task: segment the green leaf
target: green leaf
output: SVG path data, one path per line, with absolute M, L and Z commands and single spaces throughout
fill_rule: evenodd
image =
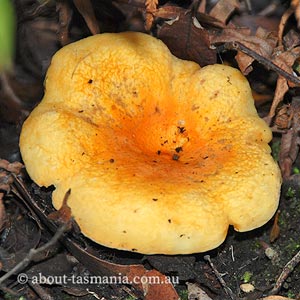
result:
M 12 59 L 14 54 L 15 40 L 15 15 L 13 6 L 11 0 L 0 0 L 0 72 L 6 69 L 11 67 L 12 63 Z

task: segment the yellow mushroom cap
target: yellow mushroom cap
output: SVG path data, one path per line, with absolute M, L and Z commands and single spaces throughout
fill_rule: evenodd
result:
M 40 186 L 54 185 L 53 204 L 58 210 L 68 188 L 72 190 L 68 203 L 77 222 L 85 235 L 98 243 L 109 247 L 149 254 L 184 254 L 207 251 L 218 246 L 224 241 L 229 224 L 239 231 L 248 231 L 265 224 L 273 215 L 278 205 L 281 180 L 279 169 L 271 156 L 268 144 L 272 138 L 270 129 L 257 114 L 249 85 L 244 76 L 236 69 L 221 65 L 213 65 L 201 68 L 194 62 L 181 60 L 173 56 L 162 42 L 146 34 L 128 32 L 115 34 L 103 34 L 92 36 L 64 47 L 55 54 L 47 74 L 45 95 L 42 101 L 33 111 L 23 125 L 20 141 L 21 153 L 29 175 Z

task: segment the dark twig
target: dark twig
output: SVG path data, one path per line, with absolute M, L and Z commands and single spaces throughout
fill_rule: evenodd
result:
M 218 271 L 212 262 L 209 255 L 205 255 L 204 258 L 206 260 L 207 260 L 214 273 L 222 286 L 228 296 L 233 300 L 237 299 L 236 298 L 236 297 L 230 288 L 229 288 L 219 272 Z
M 269 294 L 272 295 L 276 294 L 281 288 L 283 284 L 287 278 L 294 269 L 300 262 L 300 250 L 284 267 L 273 288 L 270 292 Z
M 269 60 L 255 52 L 241 43 L 239 42 L 227 42 L 229 43 L 225 43 L 224 47 L 225 49 L 241 51 L 254 59 L 263 65 L 269 70 L 272 70 L 288 80 L 296 84 L 300 84 L 300 79 L 287 72 Z
M 65 223 L 65 224 L 58 228 L 54 236 L 46 243 L 42 246 L 36 249 L 31 249 L 24 259 L 20 262 L 8 272 L 1 277 L 0 278 L 0 286 L 2 285 L 4 281 L 8 279 L 11 276 L 18 273 L 22 270 L 26 268 L 31 261 L 35 259 L 36 256 L 55 245 L 63 235 L 69 227 L 69 223 Z
M 46 300 L 56 300 L 42 287 L 40 286 L 42 285 L 35 283 L 33 284 L 29 281 L 28 283 L 32 288 L 38 295 L 41 299 Z

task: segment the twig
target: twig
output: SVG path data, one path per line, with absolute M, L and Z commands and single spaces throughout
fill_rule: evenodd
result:
M 31 249 L 24 259 L 20 262 L 8 272 L 1 277 L 0 278 L 0 288 L 2 284 L 5 280 L 6 280 L 11 276 L 18 273 L 22 270 L 27 267 L 30 262 L 39 254 L 43 252 L 51 247 L 57 243 L 58 241 L 63 235 L 69 227 L 69 223 L 65 223 L 60 227 L 57 230 L 55 234 L 47 243 L 40 247 L 36 249 Z
M 293 271 L 297 264 L 299 264 L 300 260 L 300 250 L 284 267 L 273 288 L 270 292 L 269 294 L 272 295 L 276 294 L 281 288 L 283 284 L 292 271 Z
M 263 65 L 268 69 L 274 71 L 288 80 L 296 84 L 300 84 L 300 79 L 287 72 L 279 67 L 271 61 L 260 55 L 244 45 L 242 43 L 238 42 L 227 42 L 229 43 L 225 43 L 224 48 L 231 50 L 235 50 L 240 51 L 246 54 L 254 59 Z
M 231 299 L 234 300 L 236 299 L 236 297 L 230 288 L 229 288 L 219 272 L 218 271 L 212 262 L 209 255 L 205 255 L 204 258 L 204 259 L 208 261 L 210 266 L 215 274 L 220 283 L 224 289 L 227 295 L 230 296 Z
M 28 283 L 37 294 L 42 300 L 55 300 L 47 291 L 38 284 L 37 283 L 33 284 L 29 281 Z

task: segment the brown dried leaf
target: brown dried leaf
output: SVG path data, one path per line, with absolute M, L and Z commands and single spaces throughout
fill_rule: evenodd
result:
M 217 19 L 223 23 L 225 24 L 230 16 L 234 11 L 234 10 L 238 9 L 240 5 L 238 0 L 221 0 L 216 3 L 216 4 L 212 9 L 209 14 L 212 17 Z
M 257 45 L 258 40 L 257 42 L 254 38 L 250 43 L 247 41 L 243 41 L 243 44 L 260 55 L 270 57 L 277 42 L 277 39 L 269 32 L 264 29 L 260 27 L 259 27 L 256 32 L 255 36 L 259 39 L 266 40 L 267 42 L 267 46 L 266 44 L 264 48 L 259 47 L 259 45 Z M 251 66 L 254 60 L 255 59 L 251 57 L 244 53 L 240 52 L 239 51 L 235 58 L 238 63 L 240 70 L 242 71 L 244 75 L 248 75 L 252 70 L 252 66 Z
M 283 70 L 290 74 L 293 74 L 293 69 L 292 67 L 295 61 L 300 55 L 300 47 L 296 47 L 296 48 L 281 53 L 275 56 L 273 60 L 273 63 Z M 290 82 L 285 78 L 281 76 L 279 76 L 277 80 L 277 83 L 274 97 L 271 108 L 269 114 L 269 118 L 272 118 L 275 114 L 276 109 L 280 102 L 283 100 L 284 96 L 289 89 L 290 86 L 294 86 L 294 84 Z
M 8 172 L 13 173 L 16 175 L 19 175 L 21 171 L 24 167 L 24 165 L 19 162 L 15 162 L 11 163 L 9 161 L 2 159 L 0 159 L 0 169 L 2 169 Z
M 13 181 L 13 177 L 9 174 L 6 173 L 8 172 L 0 172 L 0 191 L 5 191 L 7 194 L 10 190 L 10 187 Z
M 178 20 L 181 14 L 190 14 L 192 10 L 182 8 L 182 7 L 171 5 L 166 4 L 158 8 L 153 14 L 155 17 L 164 19 L 173 20 Z M 220 21 L 219 20 L 204 13 L 197 9 L 196 13 L 196 17 L 200 24 L 204 24 L 212 27 L 223 28 L 226 26 Z
M 0 190 L 7 192 L 7 193 L 10 192 L 11 184 L 13 183 L 14 179 L 14 175 L 16 176 L 20 174 L 21 170 L 24 166 L 20 163 L 18 162 L 10 163 L 9 161 L 2 159 L 0 159 Z
M 68 199 L 71 193 L 71 192 L 70 188 L 66 193 L 63 200 L 61 208 L 57 211 L 55 211 L 49 214 L 48 217 L 49 219 L 54 221 L 58 223 L 59 224 L 66 224 L 71 221 L 72 215 L 71 209 L 67 204 Z
M 233 29 L 231 28 L 227 28 L 219 32 L 210 32 L 209 36 L 211 44 L 221 43 L 234 42 L 238 42 L 250 49 L 261 56 L 266 58 L 270 58 L 273 52 L 275 46 L 277 42 L 277 40 L 273 34 L 265 32 L 263 29 L 259 29 L 257 36 L 251 35 L 250 29 L 246 28 L 237 28 Z M 263 38 L 259 37 L 263 35 Z
M 167 4 L 158 8 L 153 14 L 156 17 L 164 19 L 173 20 L 177 19 L 179 18 L 180 14 L 184 13 L 186 10 L 178 6 L 171 5 L 167 5 Z
M 284 96 L 289 89 L 289 87 L 285 78 L 281 76 L 279 76 L 277 80 L 275 92 L 273 100 L 268 117 L 271 119 L 275 114 L 276 109 L 279 104 L 283 99 Z
M 157 35 L 169 48 L 174 55 L 182 59 L 192 60 L 203 66 L 210 64 L 216 63 L 216 50 L 209 48 L 209 41 L 208 32 L 204 28 L 200 28 L 198 21 L 193 17 L 191 12 L 184 9 L 176 10 L 178 13 L 176 18 L 170 23 L 165 22 L 158 31 Z
M 277 238 L 278 240 L 278 238 L 280 234 L 280 228 L 278 223 L 279 217 L 279 211 L 277 211 L 275 216 L 272 228 L 270 233 L 270 237 L 269 238 L 271 243 L 273 243 Z
M 5 194 L 6 193 L 10 192 L 12 183 L 14 182 L 14 176 L 16 176 L 20 174 L 21 170 L 24 166 L 20 163 L 18 162 L 10 163 L 9 161 L 2 159 L 0 159 L 0 229 L 1 231 L 4 224 L 6 216 L 5 212 L 5 208 L 3 204 L 3 198 Z
M 197 12 L 202 13 L 204 14 L 206 11 L 206 0 L 202 0 L 201 2 L 200 0 L 200 3 L 198 7 Z
M 197 19 L 201 24 L 205 24 L 206 26 L 211 27 L 221 28 L 221 29 L 226 27 L 226 25 L 219 20 L 213 17 L 208 15 L 208 14 L 198 12 L 196 13 Z
M 145 0 L 145 4 L 146 10 L 147 12 L 154 13 L 157 8 L 158 2 L 158 0 Z
M 285 27 L 286 24 L 288 20 L 292 14 L 293 13 L 293 9 L 291 7 L 282 15 L 278 28 L 278 41 L 279 45 L 282 45 L 283 34 Z
M 286 297 L 277 295 L 273 295 L 271 296 L 267 296 L 267 297 L 256 299 L 259 300 L 296 300 L 288 297 Z
M 294 97 L 290 106 L 292 118 L 291 128 L 282 134 L 280 147 L 279 158 L 279 164 L 282 174 L 283 179 L 287 179 L 290 177 L 292 166 L 296 159 L 298 155 L 299 149 L 299 142 L 300 120 L 300 100 L 298 97 Z
M 235 15 L 233 19 L 231 20 L 233 24 L 234 23 L 237 28 L 246 27 L 244 28 L 248 28 L 252 31 L 251 32 L 255 33 L 258 27 L 261 27 L 270 32 L 274 32 L 274 33 L 278 31 L 279 22 L 278 18 L 274 16 L 270 16 L 258 15 L 257 14 L 253 15 L 248 15 L 242 14 L 240 15 Z
M 284 48 L 288 50 L 295 48 L 300 45 L 300 37 L 299 33 L 292 29 L 287 32 L 287 33 L 283 38 L 283 40 Z
M 196 283 L 187 283 L 188 291 L 188 299 L 191 300 L 212 300 L 206 293 L 206 292 L 201 289 Z
M 295 62 L 296 59 L 300 57 L 300 47 L 298 47 L 282 52 L 276 50 L 275 48 L 273 58 L 272 60 L 274 64 L 275 64 L 283 70 L 290 74 L 293 74 L 293 66 Z
M 158 0 L 145 0 L 146 13 L 145 20 L 145 28 L 148 32 L 150 30 L 153 24 L 154 16 L 155 11 L 157 10 Z

